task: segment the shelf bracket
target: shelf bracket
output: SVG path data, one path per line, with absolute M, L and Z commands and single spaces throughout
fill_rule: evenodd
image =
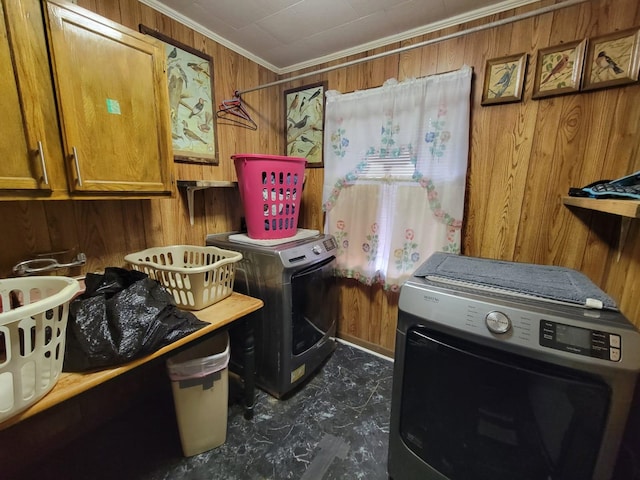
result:
M 196 181 L 178 180 L 177 184 L 179 188 L 185 188 L 187 196 L 187 204 L 189 212 L 190 225 L 194 226 L 194 192 L 200 190 L 218 187 L 236 187 L 238 182 L 228 181 Z
M 631 225 L 632 217 L 627 217 L 621 216 L 620 232 L 618 241 L 617 252 L 617 262 L 619 262 L 621 257 L 622 252 L 626 243 L 626 242 Z

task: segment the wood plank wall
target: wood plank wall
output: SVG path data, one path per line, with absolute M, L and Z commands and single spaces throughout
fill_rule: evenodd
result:
M 634 220 L 618 262 L 617 253 L 620 217 L 562 206 L 561 198 L 571 186 L 582 186 L 601 178 L 615 178 L 640 169 L 640 84 L 537 100 L 531 100 L 537 49 L 640 26 L 640 4 L 635 0 L 592 0 L 581 5 L 346 68 L 244 95 L 244 99 L 259 127 L 256 132 L 218 124 L 220 166 L 176 164 L 176 179 L 235 180 L 235 173 L 229 157 L 235 152 L 282 154 L 282 91 L 297 86 L 327 79 L 329 88 L 344 92 L 380 86 L 388 78 L 404 79 L 449 71 L 466 64 L 474 68 L 469 167 L 462 253 L 474 256 L 565 266 L 581 270 L 618 301 L 622 311 L 640 327 L 640 245 L 638 241 L 639 222 Z M 195 193 L 195 226 L 190 226 L 184 191 L 172 200 L 113 201 L 0 202 L 0 216 L 5 227 L 0 245 L 0 276 L 10 275 L 12 265 L 37 253 L 75 248 L 88 254 L 88 266 L 71 274 L 98 271 L 106 266 L 123 266 L 123 255 L 148 247 L 180 243 L 203 244 L 206 234 L 238 229 L 242 212 L 236 189 L 220 188 Z M 214 57 L 215 101 L 231 98 L 234 92 L 279 79 L 276 74 L 134 0 L 79 0 L 79 5 L 132 28 L 142 23 Z M 389 355 L 393 352 L 397 312 L 397 295 L 346 280 L 341 282 L 339 335 Z M 485 60 L 521 52 L 530 54 L 522 103 L 484 107 L 480 105 Z M 308 169 L 300 222 L 301 227 L 322 229 L 321 197 L 323 169 Z M 555 3 L 545 1 L 532 5 L 316 67 L 312 70 L 411 44 Z
M 640 6 L 636 0 L 594 0 L 584 4 L 376 60 L 302 80 L 306 82 L 326 79 L 330 88 L 345 92 L 380 86 L 389 77 L 402 79 L 441 73 L 470 64 L 475 72 L 472 95 L 471 137 L 462 250 L 465 255 L 570 267 L 581 271 L 617 300 L 623 312 L 640 328 L 640 281 L 640 247 L 638 240 L 639 221 L 634 220 L 618 262 L 617 257 L 620 217 L 562 206 L 561 198 L 571 186 L 583 186 L 598 179 L 618 177 L 640 169 L 640 84 L 532 101 L 533 82 L 538 49 L 640 26 Z M 339 336 L 390 355 L 394 347 L 398 296 L 376 287 L 371 289 L 352 280 L 342 280 Z M 485 107 L 480 105 L 486 60 L 523 52 L 529 54 L 523 102 Z M 395 49 L 549 5 L 555 2 L 541 2 L 536 4 L 390 46 Z M 321 201 L 322 178 L 317 174 L 307 184 L 316 195 L 311 209 Z

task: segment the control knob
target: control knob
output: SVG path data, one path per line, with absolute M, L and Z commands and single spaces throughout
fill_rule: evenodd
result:
M 509 317 L 505 314 L 501 312 L 497 311 L 492 311 L 486 315 L 485 320 L 488 329 L 492 332 L 498 334 L 502 334 L 506 333 L 510 330 L 512 325 Z
M 312 252 L 317 255 L 320 255 L 322 252 L 322 247 L 319 245 L 314 245 L 312 248 Z

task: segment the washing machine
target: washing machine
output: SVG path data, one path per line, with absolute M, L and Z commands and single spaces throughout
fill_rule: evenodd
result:
M 243 259 L 236 264 L 234 290 L 262 300 L 264 307 L 250 314 L 248 320 L 254 329 L 256 369 L 255 376 L 256 385 L 277 398 L 282 398 L 304 383 L 315 373 L 336 348 L 335 338 L 338 310 L 337 279 L 333 276 L 337 244 L 334 236 L 322 234 L 316 230 L 298 229 L 296 235 L 287 238 L 266 240 L 252 239 L 244 232 L 230 232 L 218 234 L 211 234 L 206 237 L 206 245 L 242 253 Z M 231 356 L 230 369 L 241 374 L 243 366 L 240 330 L 231 328 Z
M 608 296 L 577 271 L 559 267 L 522 264 L 436 253 L 401 287 L 396 340 L 389 447 L 388 474 L 394 480 L 585 480 L 638 479 L 638 436 L 631 420 L 640 414 L 637 380 L 640 369 L 640 333 L 616 308 Z

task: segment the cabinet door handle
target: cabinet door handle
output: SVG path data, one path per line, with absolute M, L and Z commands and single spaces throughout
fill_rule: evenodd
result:
M 80 187 L 82 187 L 83 186 L 80 169 L 79 164 L 78 156 L 76 146 L 72 147 L 74 161 L 77 175 L 77 180 Z
M 43 180 L 45 184 L 45 185 L 49 185 L 48 177 L 45 158 L 45 154 L 43 148 L 42 142 L 38 140 L 38 153 L 41 163 L 42 170 L 43 174 Z

